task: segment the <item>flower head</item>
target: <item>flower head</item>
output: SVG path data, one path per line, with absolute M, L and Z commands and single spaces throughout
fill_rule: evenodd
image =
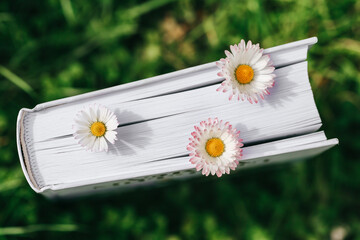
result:
M 102 151 L 108 151 L 108 146 L 107 141 L 113 144 L 117 140 L 116 136 L 117 132 L 115 130 L 117 129 L 118 123 L 116 115 L 111 111 L 105 107 L 100 105 L 95 104 L 86 107 L 76 115 L 75 120 L 75 124 L 73 125 L 74 133 L 74 138 L 78 140 L 78 143 L 87 149 L 93 151 L 97 152 Z
M 246 45 L 243 39 L 239 44 L 231 45 L 230 47 L 231 53 L 227 49 L 225 53 L 227 57 L 216 63 L 221 70 L 218 74 L 218 76 L 226 78 L 221 84 L 217 91 L 221 91 L 226 92 L 230 90 L 229 101 L 235 96 L 238 100 L 243 100 L 247 99 L 250 103 L 258 103 L 258 97 L 264 100 L 264 95 L 270 94 L 267 88 L 271 88 L 274 84 L 274 80 L 275 74 L 273 74 L 275 68 L 274 68 L 270 59 L 269 55 L 263 55 L 263 49 L 260 48 L 259 44 L 252 44 L 250 40 Z
M 200 126 L 194 126 L 195 131 L 191 133 L 192 137 L 189 138 L 190 142 L 187 147 L 191 157 L 190 162 L 196 166 L 196 170 L 199 171 L 202 169 L 202 174 L 207 176 L 211 173 L 212 175 L 216 174 L 219 178 L 225 173 L 229 174 L 230 170 L 235 170 L 239 162 L 238 161 L 242 156 L 242 139 L 239 139 L 240 130 L 238 131 L 228 122 L 219 121 L 218 118 L 213 119 L 209 118 L 208 121 L 204 121 L 200 122 Z

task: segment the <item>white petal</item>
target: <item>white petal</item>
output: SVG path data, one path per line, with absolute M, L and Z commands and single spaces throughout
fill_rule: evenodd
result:
M 117 120 L 115 116 L 114 116 L 111 118 L 105 123 L 107 130 L 113 130 L 117 129 L 118 125 L 118 124 Z
M 94 105 L 94 106 L 89 108 L 89 116 L 92 122 L 94 122 L 98 121 L 98 120 L 96 112 L 97 112 L 97 108 L 96 106 L 98 105 Z
M 99 139 L 100 145 L 100 151 L 106 151 L 107 153 L 108 149 L 108 145 L 104 137 L 100 137 Z
M 76 121 L 74 125 L 73 124 L 73 129 L 76 131 L 74 132 L 79 131 L 90 131 L 90 129 L 91 125 L 86 125 L 78 124 Z
M 270 74 L 274 72 L 274 67 L 266 67 L 261 70 L 256 73 L 262 75 L 265 74 Z
M 249 40 L 246 46 L 247 50 L 248 49 L 252 47 L 252 43 L 251 40 Z
M 91 133 L 91 131 L 89 127 L 84 128 L 82 127 L 77 129 L 76 129 L 75 133 L 79 134 L 86 133 Z
M 111 143 L 114 144 L 115 140 L 117 139 L 116 136 L 117 132 L 113 131 L 108 131 L 106 132 L 104 137 Z
M 92 135 L 88 137 L 83 139 L 84 140 L 79 142 L 79 143 L 86 147 L 88 149 L 92 151 L 93 146 L 96 140 L 96 137 Z
M 258 75 L 254 80 L 258 82 L 266 83 L 273 79 L 273 76 L 271 75 Z
M 74 138 L 76 139 L 80 139 L 89 138 L 94 135 L 90 134 L 92 133 L 87 132 L 85 133 L 74 133 Z
M 90 124 L 90 123 L 87 118 L 83 117 L 84 116 L 80 116 L 76 118 L 75 119 L 75 123 L 78 125 L 85 126 L 89 126 Z
M 91 118 L 89 113 L 89 109 L 87 109 L 89 108 L 85 109 L 78 114 L 80 116 L 78 117 L 84 120 L 82 121 L 86 121 L 89 125 L 90 124 L 94 122 Z
M 259 60 L 258 62 L 253 65 L 253 69 L 259 71 L 266 67 L 266 66 L 269 61 L 269 57 L 266 55 L 264 56 L 262 56 Z
M 106 108 L 102 106 L 100 106 L 99 109 L 99 115 L 98 117 L 99 121 L 105 123 L 107 116 L 108 111 L 107 108 Z
M 252 56 L 252 57 L 249 63 L 250 65 L 251 66 L 257 62 L 262 56 L 262 52 L 258 51 Z
M 100 141 L 101 137 L 97 137 L 94 144 L 93 148 L 95 152 L 99 152 L 100 150 Z

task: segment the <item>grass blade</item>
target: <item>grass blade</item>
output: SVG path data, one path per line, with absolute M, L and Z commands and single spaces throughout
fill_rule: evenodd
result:
M 76 18 L 74 13 L 72 5 L 70 1 L 71 0 L 60 0 L 61 5 L 63 12 L 64 15 L 66 19 L 70 26 L 76 22 Z
M 134 19 L 157 8 L 162 7 L 162 6 L 174 1 L 176 0 L 152 0 L 154 1 L 149 1 L 142 4 L 134 7 L 130 9 L 126 10 L 126 12 L 124 15 L 125 18 Z
M 17 86 L 30 95 L 30 96 L 35 97 L 35 93 L 34 91 L 29 84 L 22 79 L 6 68 L 4 66 L 0 65 L 0 74 L 7 79 Z
M 59 224 L 49 225 L 41 224 L 39 225 L 33 225 L 22 227 L 6 227 L 0 228 L 0 236 L 7 235 L 20 235 L 25 234 L 42 231 L 46 231 L 65 232 L 69 232 L 76 231 L 80 228 L 76 225 L 70 224 Z

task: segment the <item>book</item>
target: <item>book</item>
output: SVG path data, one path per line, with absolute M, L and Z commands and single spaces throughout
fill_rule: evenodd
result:
M 232 123 L 241 133 L 241 138 L 244 139 L 243 155 L 237 170 L 263 166 L 312 157 L 339 143 L 337 139 L 328 140 L 323 131 L 317 132 L 321 126 L 321 120 L 314 101 L 307 70 L 307 53 L 309 48 L 317 42 L 317 37 L 311 38 L 274 47 L 264 50 L 271 58 L 275 67 L 276 83 L 270 90 L 271 94 L 257 104 L 247 102 L 229 101 L 227 95 L 215 90 L 224 79 L 217 75 L 218 69 L 214 62 L 134 82 L 75 96 L 40 104 L 31 109 L 20 109 L 17 122 L 17 142 L 20 161 L 25 176 L 32 189 L 36 192 L 52 198 L 75 196 L 113 190 L 117 188 L 126 189 L 132 187 L 166 181 L 170 179 L 201 175 L 189 161 L 188 153 L 186 149 L 193 126 L 206 119 L 216 117 Z M 109 146 L 109 152 L 92 152 L 84 150 L 74 139 L 72 127 L 76 113 L 86 105 L 95 103 L 105 105 L 114 111 L 120 123 L 117 129 L 118 142 Z

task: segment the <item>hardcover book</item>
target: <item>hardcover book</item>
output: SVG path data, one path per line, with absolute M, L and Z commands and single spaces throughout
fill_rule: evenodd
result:
M 31 109 L 20 109 L 17 122 L 17 138 L 18 152 L 22 169 L 29 184 L 34 191 L 52 198 L 80 195 L 112 190 L 118 188 L 126 188 L 179 178 L 201 175 L 189 161 L 190 157 L 187 148 L 190 134 L 194 126 L 205 119 L 216 117 L 230 122 L 239 131 L 244 144 L 242 157 L 236 170 L 239 170 L 298 160 L 312 157 L 339 143 L 337 139 L 327 139 L 323 131 L 318 131 L 322 124 L 314 99 L 307 71 L 307 53 L 310 47 L 317 42 L 317 37 L 311 38 L 265 49 L 264 53 L 269 54 L 275 68 L 275 84 L 270 90 L 270 95 L 255 105 L 245 101 L 230 101 L 226 95 L 216 90 L 224 78 L 217 75 L 218 69 L 214 62 L 130 83 L 71 97 L 40 104 Z M 73 134 L 74 117 L 85 105 L 104 104 L 116 114 L 119 124 L 116 129 L 118 140 L 105 152 L 93 152 L 85 150 L 75 140 Z

